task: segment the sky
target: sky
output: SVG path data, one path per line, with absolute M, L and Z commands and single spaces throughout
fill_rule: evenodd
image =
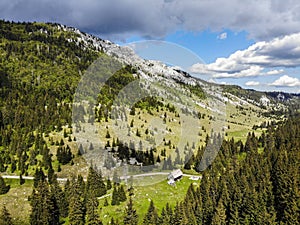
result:
M 84 1 L 74 0 L 0 0 L 0 18 L 6 20 L 23 21 L 55 22 L 75 27 L 81 30 L 115 42 L 121 45 L 125 45 L 132 42 L 144 40 L 159 40 L 173 43 L 188 49 L 193 52 L 201 58 L 201 62 L 196 62 L 188 69 L 194 76 L 207 79 L 212 82 L 227 84 L 236 84 L 246 88 L 271 91 L 280 91 L 300 93 L 300 1 L 296 0 L 197 0 L 88 0 Z

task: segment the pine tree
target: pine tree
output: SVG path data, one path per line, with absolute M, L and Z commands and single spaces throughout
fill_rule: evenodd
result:
M 120 203 L 119 199 L 118 192 L 116 185 L 114 185 L 112 196 L 111 206 L 112 205 L 119 205 Z
M 85 223 L 85 208 L 84 201 L 79 195 L 75 196 L 77 195 L 71 197 L 69 208 L 69 219 L 70 225 L 84 225 Z
M 104 182 L 100 171 L 98 174 L 91 166 L 89 169 L 89 170 L 86 187 L 87 192 L 92 191 L 94 192 L 96 197 L 100 197 L 106 194 L 106 186 Z
M 68 201 L 65 195 L 65 194 L 59 185 L 57 181 L 57 179 L 54 179 L 52 184 L 50 188 L 51 188 L 51 192 L 53 195 L 57 204 L 59 211 L 59 215 L 63 218 L 67 217 L 68 215 Z
M 177 203 L 175 207 L 173 216 L 170 221 L 172 222 L 170 223 L 176 225 L 187 224 L 188 222 L 188 221 L 186 217 L 185 212 L 184 207 L 182 203 Z
M 9 212 L 5 206 L 3 206 L 0 214 L 0 225 L 13 225 L 12 219 Z
M 157 211 L 152 200 L 151 200 L 148 210 L 144 218 L 143 223 L 145 225 L 153 225 L 158 224 L 158 216 Z
M 124 220 L 123 219 L 124 224 L 129 225 L 137 225 L 138 223 L 138 216 L 135 209 L 134 210 L 132 199 L 130 198 L 125 211 L 125 215 Z
M 35 171 L 34 180 L 34 187 L 37 188 L 39 183 L 40 182 L 44 182 L 46 178 L 46 177 L 41 167 L 40 169 L 36 169 Z
M 165 209 L 166 208 L 163 208 L 161 213 L 161 217 L 160 215 L 158 222 L 160 225 L 169 225 L 170 223 L 170 219 L 171 219 L 169 215 L 167 213 Z
M 76 188 L 75 188 L 77 192 L 79 195 L 80 196 L 84 196 L 86 189 L 86 185 L 84 180 L 82 176 L 82 175 L 79 174 L 77 177 L 77 181 L 75 183 Z
M 55 172 L 52 167 L 52 164 L 51 166 L 48 170 L 48 180 L 49 184 L 52 184 L 56 178 L 55 173 Z
M 0 176 L 0 195 L 5 194 L 10 190 L 10 185 L 6 185 L 6 184 L 2 176 Z
M 94 193 L 95 192 L 91 192 L 87 194 L 87 203 L 86 207 L 87 211 L 86 214 L 87 212 L 86 218 L 87 216 L 86 222 L 87 220 L 87 225 L 102 225 L 102 223 L 99 217 L 98 210 L 99 203 Z
M 122 202 L 126 201 L 127 198 L 126 195 L 123 185 L 121 185 L 118 189 L 118 193 L 119 201 Z
M 22 186 L 25 182 L 25 180 L 22 175 L 22 174 L 20 174 L 19 179 L 20 186 L 21 184 Z
M 30 204 L 32 208 L 30 216 L 30 224 L 34 225 L 55 224 L 59 224 L 59 212 L 57 204 L 52 194 L 49 190 L 48 184 L 45 180 L 44 182 L 39 182 L 39 183 L 36 189 L 34 189 L 32 194 L 30 197 Z

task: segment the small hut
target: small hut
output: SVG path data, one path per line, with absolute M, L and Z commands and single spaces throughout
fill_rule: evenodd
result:
M 169 183 L 170 182 L 174 182 L 181 179 L 183 175 L 183 172 L 179 169 L 172 171 L 168 176 Z

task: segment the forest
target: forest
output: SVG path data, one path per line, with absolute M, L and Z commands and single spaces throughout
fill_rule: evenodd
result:
M 30 216 L 30 224 L 59 224 L 67 219 L 70 224 L 102 224 L 98 211 L 99 205 L 97 198 L 105 195 L 108 190 L 113 189 L 111 202 L 105 201 L 104 207 L 108 205 L 116 205 L 126 201 L 128 206 L 124 209 L 124 217 L 122 221 L 111 219 L 111 224 L 220 224 L 299 224 L 299 206 L 300 202 L 299 187 L 299 166 L 300 156 L 299 152 L 300 116 L 296 116 L 274 126 L 269 126 L 267 131 L 262 136 L 258 137 L 249 132 L 245 145 L 234 140 L 223 141 L 221 150 L 212 165 L 202 173 L 201 185 L 195 189 L 192 184 L 188 189 L 183 201 L 178 201 L 175 208 L 170 207 L 167 202 L 161 213 L 157 211 L 153 202 L 150 202 L 146 215 L 141 219 L 137 213 L 133 201 L 135 194 L 134 187 L 127 187 L 118 182 L 118 178 L 106 179 L 101 175 L 101 171 L 91 167 L 86 181 L 80 176 L 68 180 L 63 187 L 59 185 L 54 174 L 48 181 L 42 170 L 36 170 L 33 191 L 29 198 L 32 209 Z M 4 206 L 1 215 L 1 221 L 11 221 L 9 213 Z M 0 189 L 3 194 L 7 190 L 7 185 L 0 179 Z M 191 163 L 197 163 L 196 156 Z M 259 154 L 258 148 L 264 148 Z

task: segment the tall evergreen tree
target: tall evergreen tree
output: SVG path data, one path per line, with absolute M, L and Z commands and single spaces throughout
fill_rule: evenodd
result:
M 67 198 L 66 197 L 65 193 L 59 185 L 56 178 L 54 178 L 50 188 L 51 192 L 53 195 L 57 204 L 59 211 L 59 215 L 63 218 L 67 217 L 68 215 L 68 207 L 69 207 Z M 56 176 L 57 175 L 53 176 L 56 177 Z
M 123 184 L 122 186 L 121 184 L 118 189 L 118 193 L 119 201 L 122 202 L 126 201 L 127 198 L 126 195 L 124 188 Z
M 43 168 L 36 168 L 34 178 L 34 187 L 37 188 L 39 183 L 40 182 L 44 182 L 46 179 L 46 177 L 42 169 Z
M 158 222 L 159 221 L 158 223 L 161 225 L 169 225 L 171 221 L 170 222 L 171 218 L 172 217 L 170 217 L 165 209 L 166 208 L 163 208 L 161 213 L 161 217 L 160 215 Z
M 91 166 L 89 169 L 88 177 L 87 179 L 86 190 L 89 192 L 91 190 L 93 191 L 96 197 L 100 197 L 106 194 L 106 186 L 103 180 L 101 173 L 101 170 L 100 172 L 96 172 L 96 170 Z
M 154 225 L 158 224 L 159 220 L 158 220 L 159 218 L 157 212 L 157 211 L 152 200 L 151 201 L 149 207 L 145 216 L 143 222 L 144 225 Z
M 177 225 L 186 224 L 188 223 L 188 221 L 186 217 L 185 212 L 184 207 L 182 203 L 177 203 L 175 207 L 173 217 L 171 219 L 171 224 Z
M 118 190 L 115 184 L 113 190 L 112 194 L 112 198 L 111 205 L 119 205 L 120 203 L 118 194 Z
M 78 195 L 73 195 L 70 200 L 69 211 L 69 221 L 70 225 L 84 225 L 85 223 L 85 208 L 84 199 L 83 199 Z
M 123 219 L 124 224 L 129 225 L 137 225 L 138 223 L 138 216 L 135 209 L 134 209 L 133 205 L 132 198 L 130 198 L 129 201 L 125 210 L 125 214 L 124 221 Z
M 35 225 L 55 224 L 59 224 L 59 212 L 57 204 L 55 200 L 55 199 L 49 190 L 48 184 L 45 180 L 44 182 L 39 182 L 39 183 L 36 189 L 34 189 L 32 194 L 30 197 L 30 204 L 32 208 L 30 216 L 30 224 Z
M 69 197 L 69 218 L 70 224 L 75 225 L 81 225 L 85 223 L 86 208 L 85 195 L 85 183 L 81 175 L 78 175 L 77 180 L 76 180 L 74 176 L 71 180 L 70 184 Z M 66 189 L 65 192 L 67 191 Z
M 10 190 L 10 185 L 6 185 L 6 184 L 2 176 L 0 176 L 0 195 L 5 194 Z
M 89 192 L 87 195 L 87 204 L 86 206 L 87 210 L 86 214 L 87 220 L 86 218 L 87 224 L 88 225 L 102 225 L 102 223 L 99 217 L 98 210 L 99 203 L 94 193 L 93 192 Z

